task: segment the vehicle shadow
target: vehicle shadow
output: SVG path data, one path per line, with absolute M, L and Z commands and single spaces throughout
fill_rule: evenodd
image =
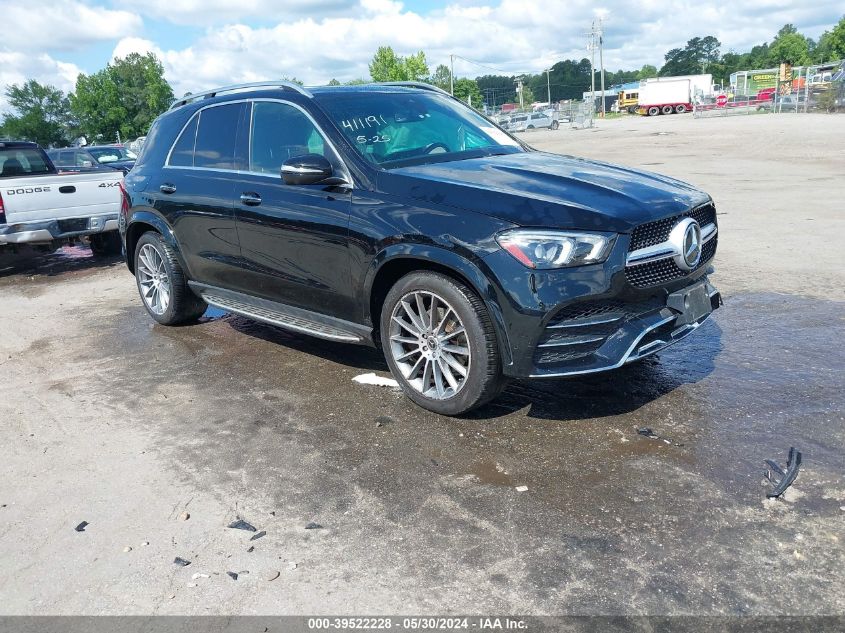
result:
M 712 318 L 690 337 L 655 355 L 613 371 L 569 378 L 512 381 L 500 396 L 490 403 L 461 417 L 465 419 L 484 420 L 496 419 L 528 407 L 526 417 L 561 421 L 598 418 L 629 413 L 685 384 L 696 383 L 713 372 L 716 358 L 721 351 L 722 329 Z M 293 333 L 242 318 L 227 318 L 227 323 L 238 332 L 343 365 L 366 371 L 390 372 L 380 351 L 369 347 L 336 343 Z
M 343 365 L 367 371 L 390 372 L 382 354 L 379 350 L 366 346 L 332 342 L 303 334 L 296 333 L 238 316 L 233 316 L 226 319 L 227 324 L 240 333 L 271 343 L 284 346 L 290 349 L 307 354 L 312 355 Z
M 53 251 L 45 251 L 27 246 L 20 246 L 15 253 L 10 250 L 0 251 L 0 279 L 19 277 L 53 277 L 68 273 L 73 273 L 83 271 L 93 271 L 114 266 L 123 262 L 122 255 L 106 256 L 95 256 L 87 245 L 80 244 L 72 246 L 65 246 Z

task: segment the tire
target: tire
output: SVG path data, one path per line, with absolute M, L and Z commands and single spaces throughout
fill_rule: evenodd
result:
M 677 113 L 686 113 L 687 109 L 686 105 L 682 104 L 678 104 L 680 105 L 675 106 L 674 111 Z
M 550 127 L 552 130 L 556 130 L 559 128 L 559 124 L 558 121 L 552 121 Z
M 122 243 L 118 231 L 110 231 L 105 233 L 94 234 L 89 237 L 90 247 L 94 256 L 101 257 L 114 256 L 120 254 L 122 250 Z
M 207 304 L 192 292 L 187 283 L 187 278 L 179 262 L 174 249 L 164 241 L 160 234 L 150 231 L 143 234 L 137 243 L 134 256 L 134 266 L 136 282 L 143 305 L 152 318 L 163 325 L 177 325 L 194 321 L 202 315 L 207 308 Z
M 674 110 L 673 106 L 667 105 L 666 105 L 662 107 L 662 114 L 666 115 L 671 114 L 675 111 Z
M 660 109 L 656 106 L 651 106 L 653 107 L 649 107 L 647 111 L 649 117 L 650 116 L 656 116 L 660 114 Z
M 533 125 L 529 125 L 528 127 L 527 125 L 527 129 L 534 129 L 534 126 Z
M 501 371 L 500 353 L 492 322 L 482 301 L 473 291 L 457 281 L 438 273 L 419 270 L 402 277 L 388 292 L 381 310 L 381 344 L 390 370 L 407 396 L 418 405 L 433 412 L 451 416 L 463 414 L 488 402 L 499 394 L 505 383 Z M 415 313 L 417 324 L 422 313 L 422 328 L 416 328 L 415 319 L 410 317 L 407 308 Z M 463 367 L 465 374 L 455 367 L 455 363 Z M 436 300 L 433 319 L 431 307 Z M 402 321 L 405 326 L 400 326 L 394 317 Z M 422 310 L 417 302 L 418 297 L 422 302 Z

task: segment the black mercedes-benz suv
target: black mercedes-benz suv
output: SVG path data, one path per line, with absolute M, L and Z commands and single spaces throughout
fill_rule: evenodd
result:
M 432 411 L 454 416 L 495 398 L 507 378 L 568 376 L 614 369 L 662 349 L 695 330 L 721 302 L 706 276 L 717 245 L 717 215 L 711 197 L 680 181 L 609 164 L 535 151 L 447 93 L 421 83 L 309 88 L 280 82 L 227 87 L 190 96 L 177 102 L 154 122 L 136 166 L 126 177 L 120 227 L 127 259 L 147 311 L 159 323 L 171 325 L 198 319 L 208 305 L 324 339 L 382 347 L 392 373 L 411 400 Z

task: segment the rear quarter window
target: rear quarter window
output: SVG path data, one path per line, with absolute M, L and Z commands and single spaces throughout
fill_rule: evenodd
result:
M 194 151 L 199 113 L 196 113 L 191 119 L 182 131 L 171 151 L 168 163 L 171 166 L 189 167 L 194 165 Z M 144 160 L 144 152 L 140 158 Z

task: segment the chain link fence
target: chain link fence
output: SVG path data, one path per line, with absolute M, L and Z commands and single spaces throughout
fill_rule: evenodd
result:
M 694 104 L 693 110 L 695 118 L 705 118 L 774 113 L 845 112 L 845 61 L 840 62 L 789 69 L 789 77 L 785 81 L 779 77 L 780 69 L 767 69 L 759 71 L 746 71 L 733 75 L 732 87 L 721 95 L 699 100 Z M 766 77 L 766 81 L 760 81 L 760 77 Z

